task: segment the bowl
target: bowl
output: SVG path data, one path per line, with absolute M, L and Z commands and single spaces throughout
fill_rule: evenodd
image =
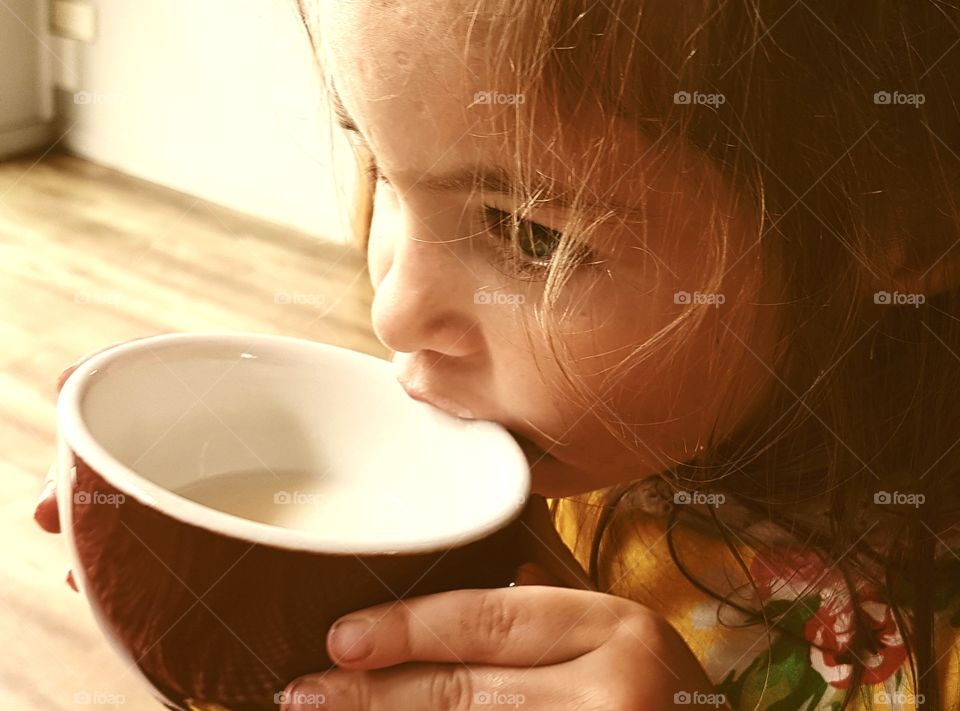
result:
M 529 469 L 521 448 L 504 428 L 492 422 L 457 418 L 406 395 L 388 361 L 335 346 L 280 336 L 246 333 L 175 333 L 119 344 L 84 362 L 65 382 L 57 403 L 58 441 L 57 504 L 77 583 L 105 637 L 168 709 L 222 708 L 237 711 L 276 710 L 280 693 L 293 678 L 332 667 L 325 645 L 328 628 L 342 615 L 374 605 L 446 590 L 508 586 L 518 565 L 519 520 L 529 495 Z

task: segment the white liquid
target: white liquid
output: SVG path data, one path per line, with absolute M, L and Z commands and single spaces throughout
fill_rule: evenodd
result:
M 210 476 L 175 490 L 177 494 L 214 509 L 250 520 L 291 529 L 363 540 L 371 536 L 431 537 L 442 531 L 459 529 L 457 506 L 442 503 L 442 489 L 436 500 L 412 502 L 399 480 L 387 480 L 374 490 L 362 477 L 344 478 L 309 470 L 283 470 L 272 472 L 260 468 Z

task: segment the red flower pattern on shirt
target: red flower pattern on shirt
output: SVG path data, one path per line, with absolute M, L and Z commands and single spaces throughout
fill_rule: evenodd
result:
M 810 664 L 829 684 L 840 689 L 848 688 L 852 676 L 853 664 L 857 660 L 851 647 L 854 637 L 854 613 L 851 595 L 838 571 L 829 567 L 822 555 L 815 551 L 795 546 L 785 546 L 757 555 L 751 566 L 751 572 L 756 582 L 761 603 L 765 605 L 773 600 L 794 600 L 806 596 L 819 595 L 820 606 L 804 624 L 804 636 L 810 644 Z M 870 653 L 860 653 L 859 659 L 865 668 L 863 682 L 867 684 L 880 684 L 893 675 L 905 662 L 906 654 L 901 635 L 890 607 L 881 597 L 875 586 L 862 582 L 858 584 L 858 604 L 878 643 L 878 648 Z

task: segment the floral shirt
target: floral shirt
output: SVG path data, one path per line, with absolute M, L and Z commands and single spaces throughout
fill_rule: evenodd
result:
M 667 520 L 671 507 L 690 500 L 664 498 L 663 488 L 650 480 L 622 502 L 606 534 L 600 553 L 600 583 L 605 590 L 648 606 L 669 620 L 689 645 L 716 686 L 717 705 L 741 711 L 768 709 L 779 711 L 837 711 L 851 682 L 852 600 L 841 579 L 814 550 L 802 546 L 768 521 L 756 521 L 746 527 L 752 538 L 770 542 L 758 551 L 755 546 L 738 545 L 741 557 L 739 562 L 713 528 L 682 522 L 674 528 L 670 541 L 686 571 L 737 605 L 722 603 L 693 585 L 674 562 L 668 545 Z M 890 608 L 871 585 L 858 585 L 859 605 L 876 632 L 880 645 L 864 661 L 863 692 L 876 711 L 916 709 L 918 700 L 900 632 Z M 938 558 L 938 579 L 945 583 L 936 595 L 935 646 L 942 710 L 960 710 L 960 548 L 949 547 Z M 580 530 L 576 522 L 579 507 L 594 505 L 601 499 L 557 499 L 557 531 L 586 570 L 593 531 Z M 768 617 L 781 619 L 783 630 L 767 631 L 764 624 L 747 624 L 749 618 L 736 607 L 748 610 L 762 609 Z M 870 708 L 859 697 L 848 708 L 855 710 Z M 743 575 L 744 568 L 749 569 L 753 584 Z

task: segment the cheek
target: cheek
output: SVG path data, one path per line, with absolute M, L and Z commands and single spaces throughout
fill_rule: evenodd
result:
M 589 296 L 580 301 L 584 306 L 567 312 L 575 315 L 559 325 L 573 375 L 587 393 L 586 407 L 564 395 L 570 387 L 557 375 L 548 387 L 564 412 L 558 434 L 566 431 L 568 462 L 605 478 L 604 485 L 618 481 L 627 473 L 639 476 L 660 471 L 669 457 L 677 455 L 679 443 L 691 435 L 677 418 L 697 408 L 698 402 L 678 399 L 680 384 L 689 377 L 686 366 L 692 362 L 691 353 L 675 354 L 667 360 L 661 354 L 630 368 L 623 367 L 623 361 L 638 363 L 631 353 L 671 321 L 679 307 L 673 304 L 673 290 L 669 285 L 651 286 L 641 293 L 628 275 L 614 272 L 612 277 L 591 284 Z M 626 442 L 641 439 L 631 448 L 609 431 L 604 421 L 615 431 L 621 431 Z

